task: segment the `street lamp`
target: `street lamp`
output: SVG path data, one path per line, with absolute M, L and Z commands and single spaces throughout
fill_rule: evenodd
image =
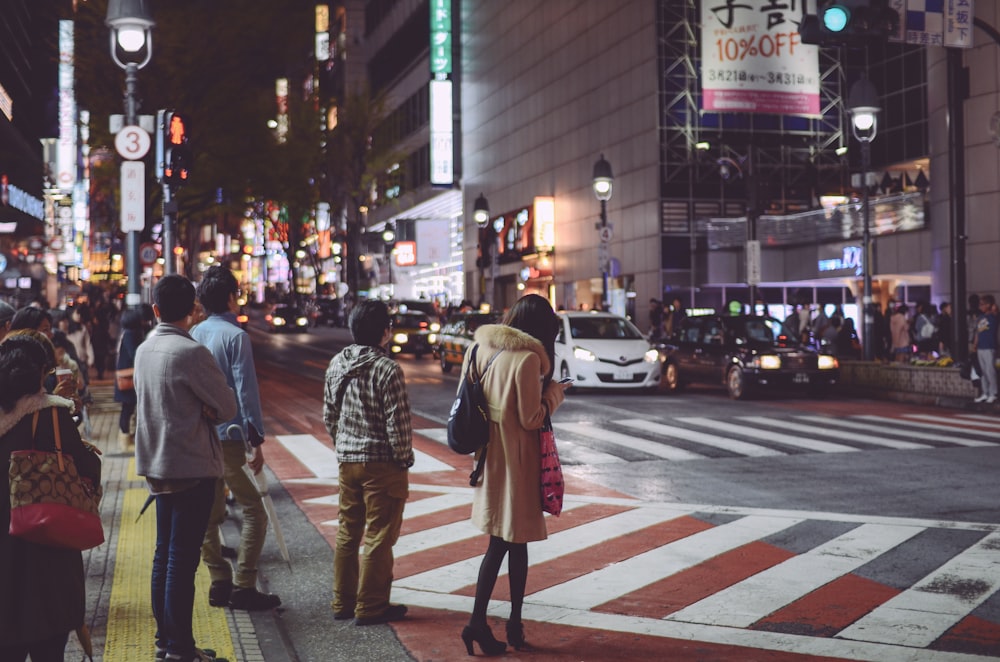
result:
M 872 297 L 872 287 L 873 249 L 870 231 L 870 211 L 867 175 L 870 168 L 871 153 L 870 152 L 871 142 L 877 134 L 877 116 L 880 110 L 877 90 L 867 78 L 861 78 L 852 85 L 848 97 L 848 111 L 851 115 L 853 135 L 860 142 L 862 161 L 863 212 L 863 358 L 867 361 L 874 360 L 874 317 Z
M 600 241 L 598 259 L 602 277 L 602 307 L 605 311 L 610 309 L 608 298 L 609 245 L 610 232 L 606 229 L 608 225 L 607 220 L 606 203 L 611 198 L 614 180 L 611 166 L 602 153 L 598 161 L 594 163 L 593 174 L 593 190 L 596 197 L 601 202 L 600 223 L 599 227 Z
M 488 265 L 490 269 L 490 292 L 482 292 L 485 299 L 492 307 L 493 301 L 494 274 L 493 269 L 495 262 L 493 258 L 493 251 L 495 240 L 492 227 L 489 222 L 490 218 L 489 203 L 482 192 L 474 201 L 473 218 L 477 225 L 483 233 L 483 242 L 480 247 L 481 251 L 480 263 L 482 284 L 480 288 L 481 292 L 486 289 L 485 284 L 486 278 L 485 273 Z
M 110 0 L 105 22 L 110 29 L 110 47 L 113 60 L 126 73 L 125 112 L 125 127 L 138 125 L 137 116 L 136 81 L 138 71 L 150 62 L 152 50 L 152 38 L 151 29 L 154 24 L 145 0 Z M 127 233 L 126 251 L 128 287 L 126 304 L 135 309 L 141 305 L 139 259 L 139 231 L 129 229 Z

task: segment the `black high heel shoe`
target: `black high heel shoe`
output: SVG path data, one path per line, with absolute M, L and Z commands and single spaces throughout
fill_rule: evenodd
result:
M 507 642 L 514 648 L 519 651 L 528 647 L 524 637 L 524 630 L 522 622 L 518 621 L 507 621 L 506 626 Z
M 475 628 L 467 626 L 462 629 L 461 637 L 466 647 L 468 655 L 474 655 L 473 642 L 478 643 L 484 655 L 491 656 L 500 655 L 506 651 L 506 643 L 495 639 L 488 626 L 480 628 Z

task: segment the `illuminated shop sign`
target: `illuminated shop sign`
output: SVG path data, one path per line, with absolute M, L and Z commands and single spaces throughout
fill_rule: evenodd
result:
M 430 180 L 432 185 L 452 186 L 454 179 L 453 101 L 452 94 L 452 82 L 448 80 L 431 80 L 430 84 L 430 153 L 431 167 Z
M 74 88 L 74 51 L 73 20 L 60 20 L 59 25 L 59 44 L 60 58 L 58 70 L 59 99 L 58 106 L 59 134 L 56 153 L 57 185 L 60 191 L 66 194 L 72 193 L 77 177 L 76 167 L 77 141 L 76 106 Z
M 431 0 L 430 15 L 430 68 L 432 74 L 450 74 L 452 70 L 451 0 Z
M 45 220 L 44 205 L 43 201 L 32 196 L 23 190 L 9 183 L 6 175 L 0 175 L 0 205 L 7 206 L 22 212 L 40 220 Z
M 821 254 L 818 263 L 818 271 L 827 275 L 835 275 L 830 272 L 846 272 L 851 275 L 863 275 L 863 247 L 855 245 L 845 245 L 840 247 L 830 246 L 821 247 Z M 822 253 L 828 254 L 833 251 L 835 256 L 827 257 Z

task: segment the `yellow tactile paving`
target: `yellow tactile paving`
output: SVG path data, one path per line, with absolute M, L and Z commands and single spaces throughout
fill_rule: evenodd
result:
M 131 662 L 153 658 L 155 647 L 155 622 L 152 616 L 149 586 L 155 537 L 155 513 L 150 509 L 136 522 L 137 516 L 148 495 L 146 489 L 127 489 L 124 493 L 114 570 L 114 579 L 110 598 L 103 662 Z M 194 607 L 194 634 L 198 646 L 214 648 L 219 656 L 235 661 L 234 648 L 224 610 L 210 607 L 207 598 L 210 582 L 208 571 L 200 564 L 196 579 L 196 595 Z M 134 463 L 129 462 L 129 480 L 139 480 L 134 474 Z

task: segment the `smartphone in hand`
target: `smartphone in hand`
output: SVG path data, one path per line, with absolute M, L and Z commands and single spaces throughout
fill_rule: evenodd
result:
M 572 384 L 574 380 L 571 378 L 566 378 L 560 379 L 558 383 L 563 384 Z

